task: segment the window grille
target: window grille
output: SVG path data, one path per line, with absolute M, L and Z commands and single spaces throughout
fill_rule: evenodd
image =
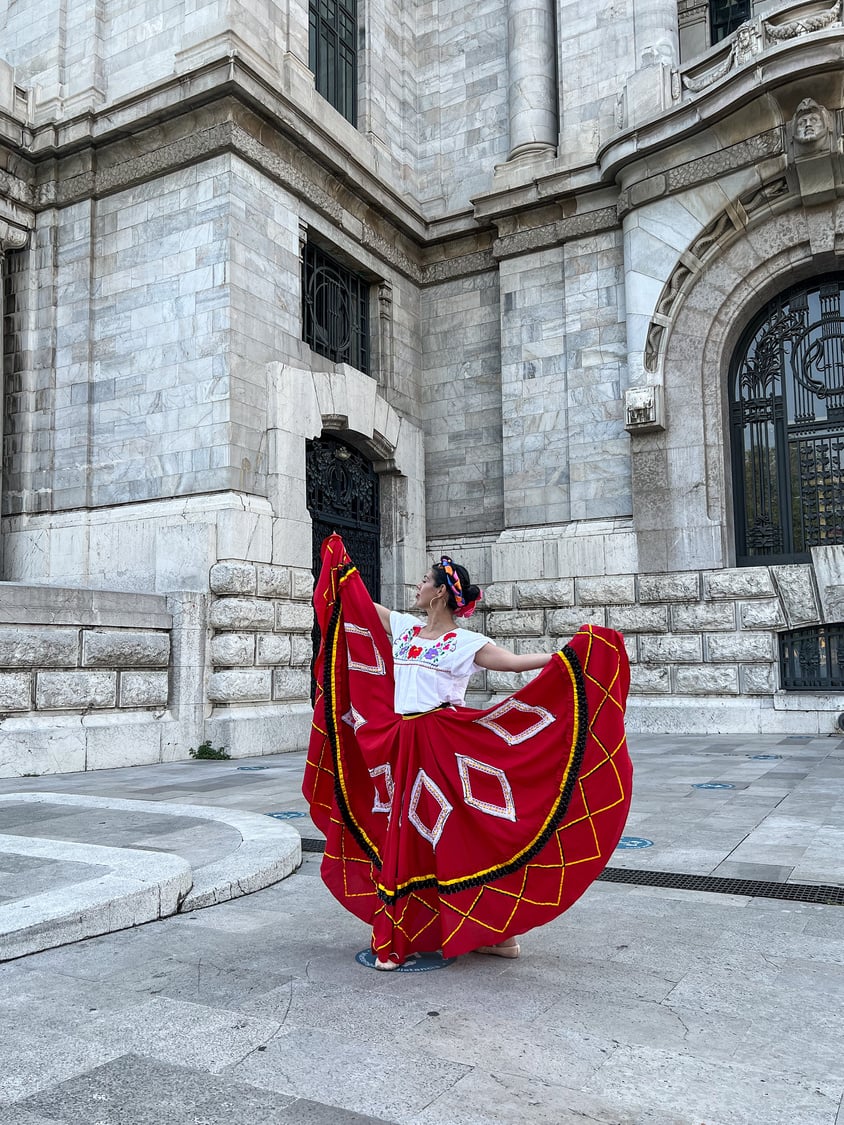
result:
M 770 302 L 745 333 L 733 361 L 730 378 L 730 412 L 737 565 L 809 560 L 811 547 L 844 544 L 844 277 L 838 276 L 795 287 Z
M 370 365 L 369 344 L 369 308 L 370 286 L 365 280 L 342 265 L 312 243 L 305 243 L 303 256 L 303 339 L 313 350 L 335 362 L 344 362 L 368 374 Z
M 781 685 L 784 690 L 801 691 L 839 691 L 844 689 L 844 623 L 803 628 L 780 634 L 780 667 Z
M 750 18 L 750 10 L 751 6 L 749 0 L 710 0 L 709 5 L 710 33 L 710 41 L 712 45 L 722 40 L 733 33 L 739 26 Z
M 309 0 L 309 66 L 314 73 L 316 90 L 354 126 L 357 122 L 357 0 Z

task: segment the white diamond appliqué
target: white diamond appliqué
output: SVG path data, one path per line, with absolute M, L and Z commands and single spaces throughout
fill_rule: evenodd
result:
M 474 721 L 490 730 L 505 741 L 510 746 L 517 745 L 533 737 L 555 721 L 553 714 L 542 707 L 532 706 L 515 699 L 510 699 L 488 715 Z M 497 721 L 512 711 L 536 715 L 537 721 L 522 731 L 515 733 L 509 731 Z
M 389 814 L 391 811 L 394 792 L 394 783 L 389 762 L 368 771 L 375 782 L 375 794 L 372 812 L 379 812 Z M 379 777 L 383 778 L 386 795 L 386 800 L 383 799 L 377 781 Z
M 490 765 L 462 755 L 455 755 L 462 784 L 465 803 L 469 806 L 489 815 L 516 822 L 515 804 L 511 787 L 505 773 L 501 770 Z M 502 805 L 496 805 L 476 797 L 472 791 L 470 773 L 473 769 L 497 780 L 502 790 Z
M 347 638 L 348 665 L 349 669 L 380 676 L 385 675 L 385 664 L 383 658 L 378 650 L 371 633 L 367 628 L 350 623 L 344 623 L 344 629 L 347 635 L 365 637 L 368 641 L 374 663 L 367 663 L 353 659 L 348 637 Z
M 408 814 L 409 819 L 419 833 L 435 847 L 439 841 L 446 822 L 452 810 L 452 806 L 440 789 L 427 775 L 424 771 L 420 769 L 414 783 L 411 795 Z M 418 805 L 424 789 L 440 807 L 440 811 L 436 821 L 432 827 L 425 825 L 418 814 Z
M 342 715 L 342 720 L 348 725 L 352 727 L 355 733 L 368 721 L 351 705 L 349 710 Z

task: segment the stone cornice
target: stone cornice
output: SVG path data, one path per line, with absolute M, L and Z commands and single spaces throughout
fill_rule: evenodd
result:
M 535 162 L 529 181 L 519 181 L 511 170 L 502 173 L 492 190 L 474 199 L 472 209 L 428 220 L 418 201 L 393 189 L 380 173 L 375 148 L 346 122 L 309 117 L 300 105 L 233 53 L 216 59 L 105 108 L 33 127 L 31 141 L 23 131 L 20 144 L 6 139 L 7 170 L 0 170 L 0 217 L 29 228 L 33 212 L 113 193 L 225 152 L 233 152 L 267 174 L 338 229 L 350 234 L 372 255 L 420 286 L 496 269 L 498 261 L 619 227 L 621 216 L 634 206 L 784 154 L 784 128 L 777 126 L 706 154 L 701 148 L 713 145 L 711 126 L 756 99 L 775 100 L 770 91 L 799 75 L 825 73 L 844 62 L 844 30 L 838 27 L 771 48 L 757 64 L 740 69 L 716 86 L 637 129 L 614 137 L 598 154 L 599 163 L 571 169 L 559 159 Z M 681 153 L 671 166 L 672 146 L 682 139 Z M 614 178 L 622 172 L 625 190 L 619 195 Z M 696 134 L 701 136 L 700 155 L 694 155 Z
M 300 106 L 235 54 L 229 53 L 190 71 L 177 75 L 95 112 L 90 110 L 68 120 L 33 127 L 32 140 L 24 155 L 36 163 L 88 150 L 97 150 L 179 116 L 232 96 L 272 124 L 283 135 L 296 137 L 298 146 L 346 184 L 352 185 L 356 195 L 391 216 L 393 223 L 417 240 L 425 241 L 426 225 L 419 202 L 393 190 L 375 170 L 377 157 L 369 142 L 337 114 L 334 131 L 322 127 L 316 117 L 307 115 Z
M 619 219 L 637 206 L 720 177 L 731 171 L 753 165 L 772 157 L 781 156 L 784 152 L 784 126 L 766 131 L 736 143 L 681 163 L 667 167 L 664 171 L 637 181 L 620 192 L 617 205 Z
M 495 259 L 504 259 L 542 250 L 593 234 L 619 228 L 617 206 L 613 205 L 588 210 L 544 224 L 500 235 L 493 248 Z
M 658 116 L 614 136 L 599 149 L 596 158 L 605 180 L 615 180 L 629 168 L 657 154 L 663 154 L 675 143 L 687 140 L 728 118 L 749 103 L 760 100 L 798 78 L 804 83 L 812 76 L 839 72 L 844 64 L 844 28 L 839 27 L 794 40 L 788 40 L 757 57 L 754 63 L 734 70 L 720 81 L 708 87 L 692 99 L 681 102 Z

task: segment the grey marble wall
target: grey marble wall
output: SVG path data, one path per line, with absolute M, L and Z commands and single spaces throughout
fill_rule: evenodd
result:
M 439 538 L 501 529 L 504 522 L 503 498 L 505 463 L 502 446 L 502 410 L 499 278 L 494 274 L 481 274 L 425 289 L 422 294 L 424 415 L 426 420 L 426 507 L 429 538 Z
M 636 693 L 665 718 L 675 696 L 747 699 L 761 712 L 775 712 L 773 595 L 733 593 L 726 616 L 716 576 L 734 574 L 725 377 L 742 324 L 790 280 L 838 267 L 842 225 L 841 90 L 819 47 L 844 39 L 839 20 L 802 31 L 795 4 L 768 5 L 749 33 L 698 63 L 679 59 L 674 0 L 534 3 L 366 0 L 360 4 L 358 129 L 317 96 L 308 66 L 306 2 L 198 0 L 194 3 L 0 0 L 5 68 L 0 66 L 0 241 L 5 248 L 3 578 L 182 596 L 186 664 L 192 678 L 184 730 L 220 730 L 244 749 L 278 739 L 272 707 L 305 729 L 303 584 L 312 552 L 304 470 L 305 441 L 326 431 L 350 440 L 371 457 L 382 485 L 384 594 L 400 603 L 431 547 L 460 550 L 492 591 L 486 626 L 506 642 L 556 644 L 580 614 L 624 628 L 634 639 Z M 329 249 L 370 283 L 372 367 L 368 375 L 314 352 L 302 341 L 301 246 L 309 238 Z M 824 105 L 831 133 L 811 151 L 794 143 L 793 111 L 809 95 Z M 218 563 L 246 576 L 247 589 L 227 589 Z M 291 593 L 262 586 L 267 574 L 289 576 Z

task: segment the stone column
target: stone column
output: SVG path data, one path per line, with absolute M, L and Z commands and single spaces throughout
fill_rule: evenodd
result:
M 555 54 L 555 22 L 551 0 L 508 0 L 508 46 L 510 149 L 508 160 L 555 154 L 557 138 L 557 84 Z

